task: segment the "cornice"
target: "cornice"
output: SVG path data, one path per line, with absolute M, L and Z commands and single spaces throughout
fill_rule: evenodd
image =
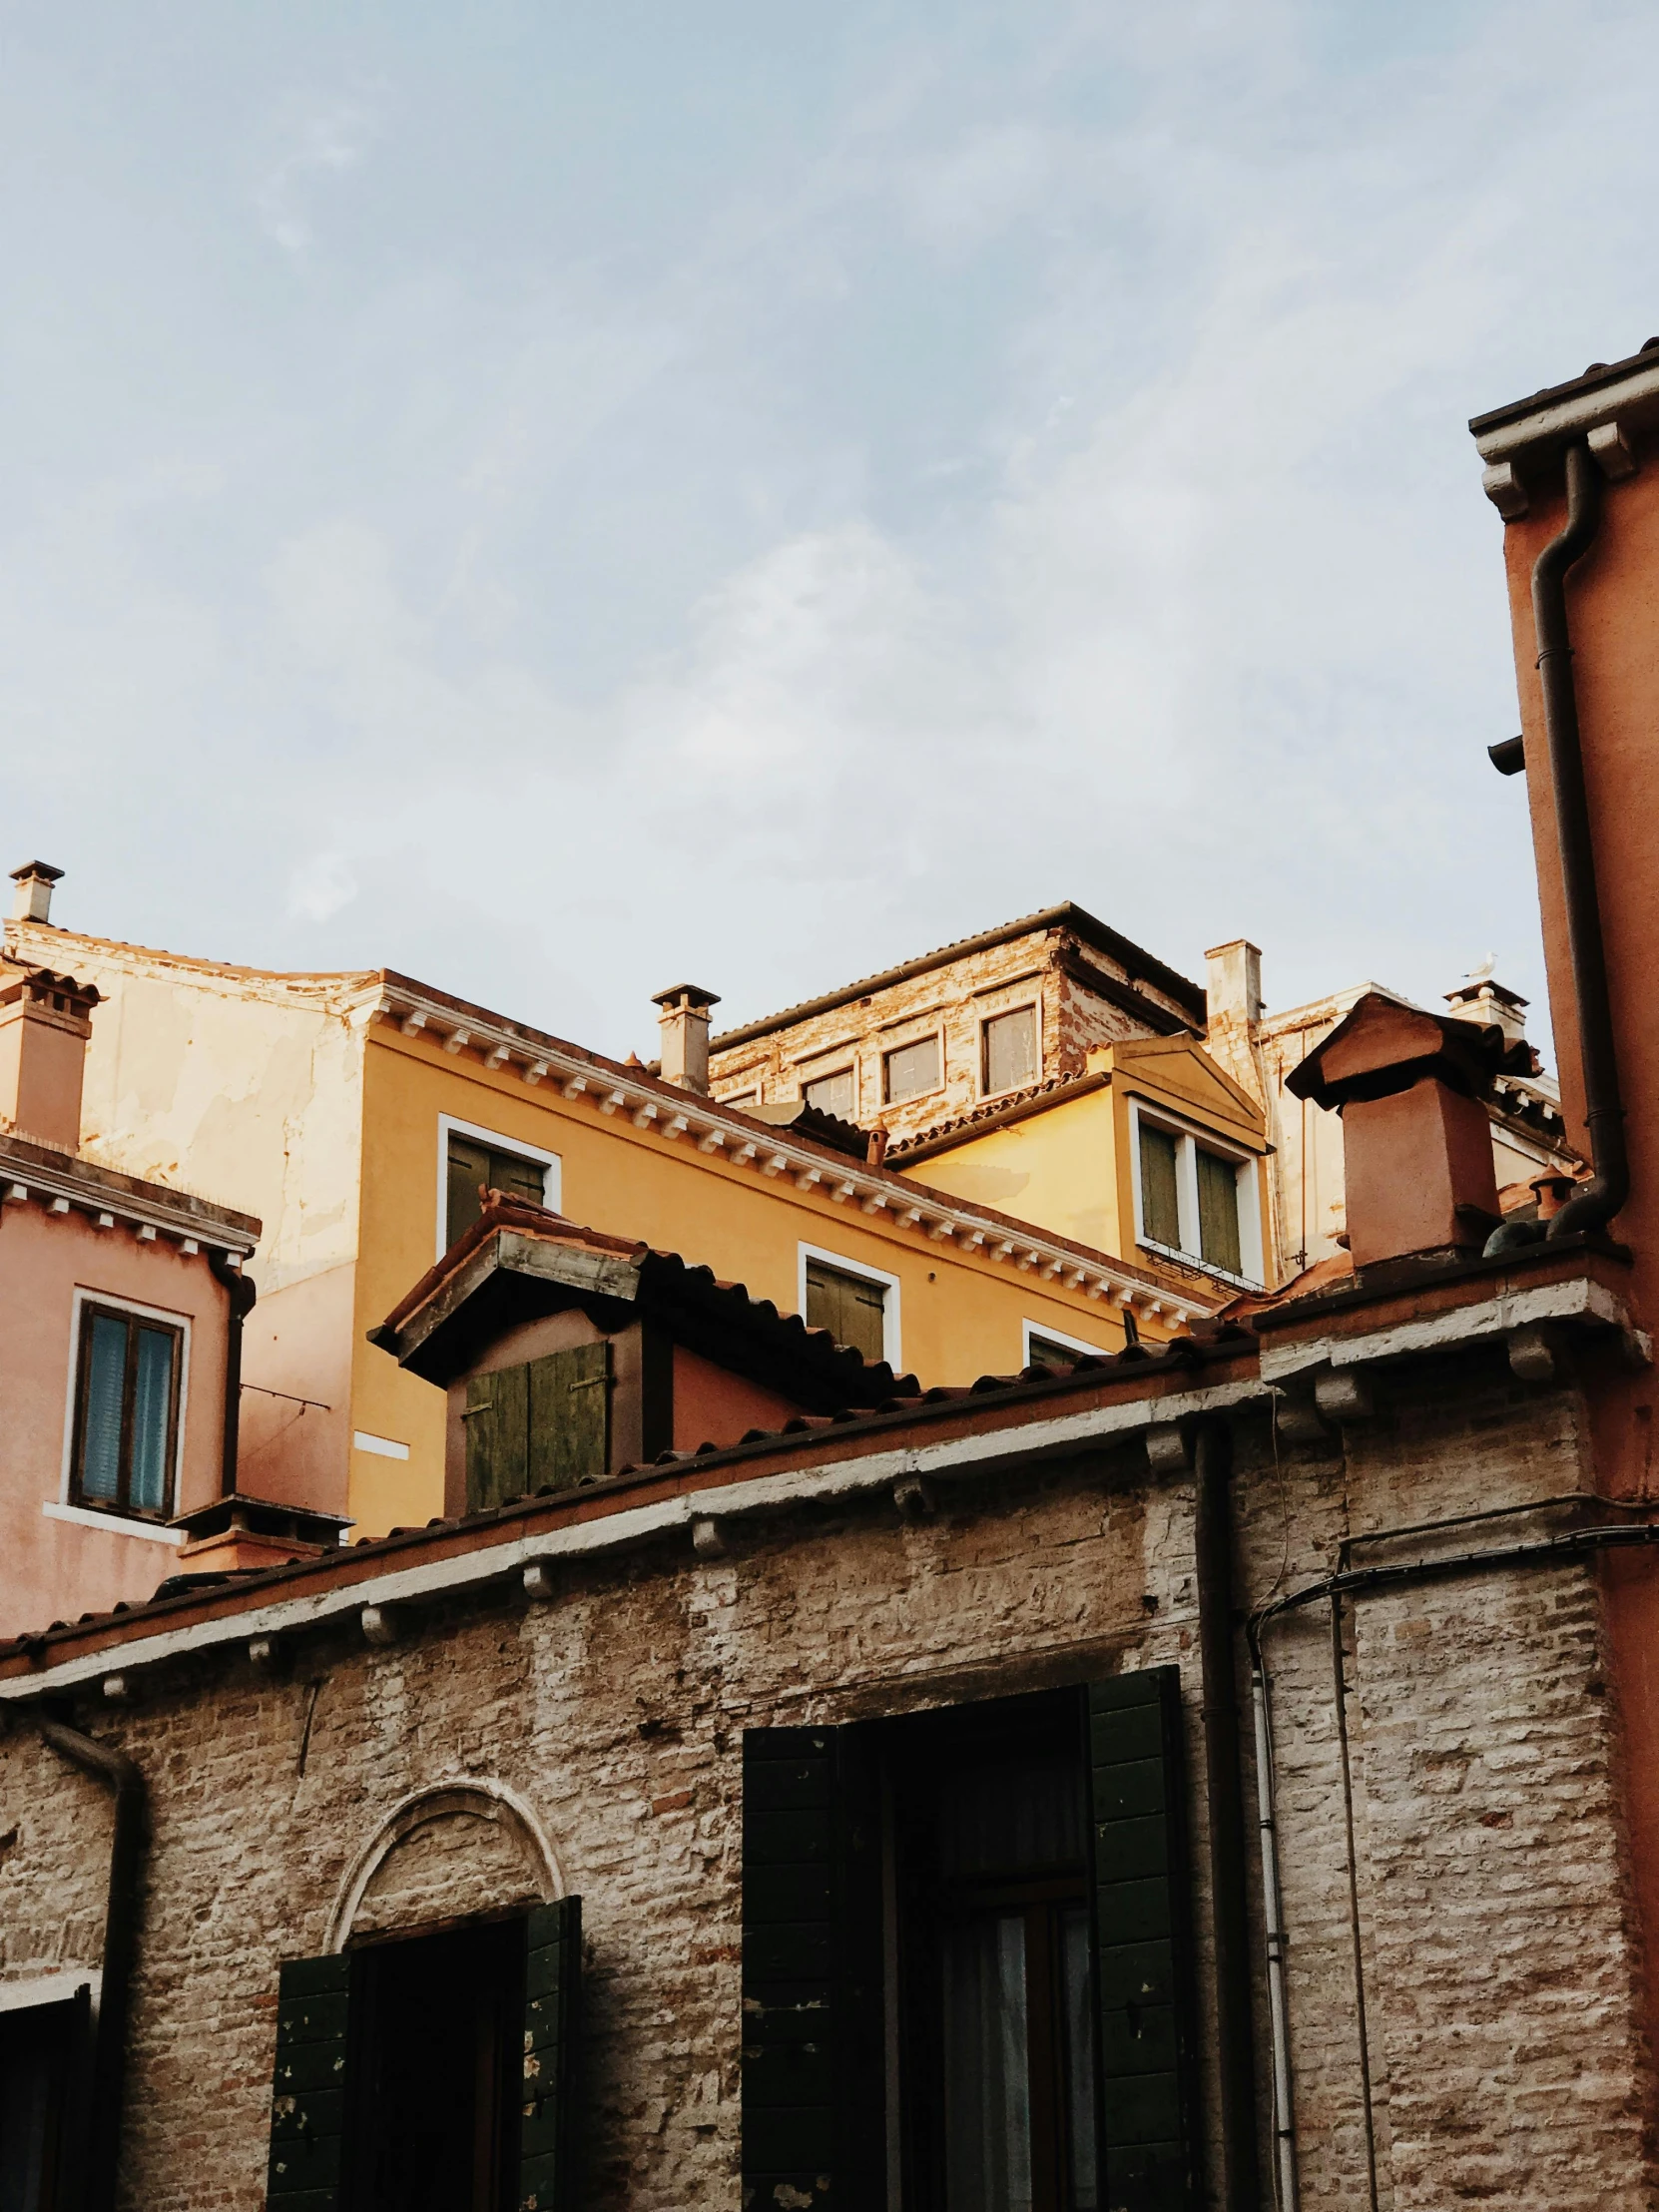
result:
M 256 1250 L 261 1229 L 249 1216 L 239 1220 L 183 1192 L 174 1197 L 94 1163 L 51 1152 L 28 1141 L 0 1136 L 0 1202 L 8 1205 L 43 1204 L 49 1213 L 64 1215 L 75 1212 L 89 1216 L 97 1227 L 111 1229 L 123 1224 L 148 1242 L 163 1233 L 189 1253 L 207 1246 L 244 1259 Z
M 708 1096 L 696 1094 L 431 993 L 407 978 L 382 978 L 353 1005 L 353 1019 L 393 1023 L 405 1036 L 430 1035 L 446 1053 L 475 1055 L 488 1069 L 512 1069 L 529 1087 L 552 1083 L 568 1101 L 585 1100 L 602 1116 L 625 1115 L 635 1128 L 666 1141 L 685 1141 L 699 1151 L 772 1179 L 788 1175 L 801 1191 L 815 1191 L 865 1215 L 882 1214 L 915 1236 L 985 1255 L 1041 1282 L 1053 1281 L 1177 1331 L 1218 1310 L 1225 1298 L 1207 1286 L 1173 1287 L 1116 1259 L 987 1209 L 973 1207 L 890 1170 L 869 1168 L 816 1143 L 771 1128 Z

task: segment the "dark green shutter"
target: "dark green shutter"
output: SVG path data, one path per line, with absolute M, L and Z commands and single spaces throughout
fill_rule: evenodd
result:
M 1201 1253 L 1204 1259 L 1237 1275 L 1242 1269 L 1238 1167 L 1234 1162 L 1197 1146 L 1196 1157 Z
M 745 2207 L 770 2212 L 780 2205 L 822 2212 L 863 2212 L 881 2200 L 885 2134 L 882 2073 L 878 1812 L 856 1729 L 748 1730 L 744 1736 L 742 2169 Z
M 585 1478 L 600 1479 L 609 1471 L 610 1344 L 604 1341 L 570 1348 L 532 1363 L 529 1370 L 527 1487 L 568 1487 Z
M 1193 1990 L 1183 1720 L 1178 1669 L 1172 1666 L 1131 1673 L 1088 1686 L 1092 1849 L 1092 1895 L 1101 2107 L 1102 2204 L 1112 2212 L 1197 2212 L 1200 2201 L 1195 2002 Z
M 535 1909 L 528 1919 L 519 2194 L 520 2212 L 573 2212 L 577 2179 L 577 2095 L 581 2004 L 581 1899 L 569 1898 Z
M 858 1351 L 865 1359 L 875 1363 L 884 1357 L 885 1285 L 865 1278 L 856 1277 L 815 1261 L 807 1262 L 807 1323 L 810 1328 L 828 1328 L 837 1344 Z
M 467 1511 L 482 1511 L 525 1493 L 527 1485 L 528 1423 L 528 1368 L 519 1366 L 472 1378 L 467 1383 L 467 1404 L 463 1415 L 466 1434 Z
M 1177 1140 L 1172 1133 L 1141 1120 L 1139 1124 L 1139 1155 L 1141 1182 L 1141 1235 L 1174 1250 L 1181 1249 L 1177 1164 Z
M 351 1960 L 343 1953 L 284 1963 L 280 1965 L 267 2203 L 282 2212 L 337 2212 L 343 2204 L 341 2176 L 350 1973 Z

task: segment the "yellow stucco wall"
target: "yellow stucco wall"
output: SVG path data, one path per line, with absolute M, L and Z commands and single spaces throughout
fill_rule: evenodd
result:
M 1089 1072 L 1106 1077 L 1105 1087 L 1065 1098 L 1018 1122 L 974 1136 L 918 1164 L 917 1175 L 970 1203 L 989 1206 L 1133 1262 L 1188 1293 L 1203 1280 L 1195 1271 L 1169 1265 L 1136 1243 L 1131 1103 L 1139 1097 L 1262 1158 L 1267 1150 L 1263 1114 L 1247 1094 L 1189 1039 L 1154 1039 L 1099 1048 L 1089 1053 Z M 1255 1188 L 1265 1255 L 1270 1251 L 1267 1176 L 1258 1172 Z
M 561 1157 L 561 1210 L 578 1222 L 676 1251 L 791 1312 L 799 1309 L 800 1249 L 803 1242 L 892 1275 L 898 1280 L 902 1364 L 926 1385 L 1018 1370 L 1023 1357 L 1023 1322 L 1113 1350 L 1123 1333 L 1104 1301 L 845 1207 L 827 1197 L 636 1128 L 625 1114 L 604 1117 L 588 1096 L 567 1102 L 551 1083 L 531 1089 L 512 1070 L 490 1071 L 477 1056 L 446 1054 L 438 1042 L 381 1021 L 368 1034 L 363 1086 L 362 1195 L 351 1402 L 353 1429 L 409 1445 L 407 1462 L 353 1448 L 349 1507 L 362 1533 L 424 1519 L 442 1510 L 442 1396 L 436 1388 L 403 1373 L 365 1338 L 435 1260 L 440 1116 L 446 1115 Z

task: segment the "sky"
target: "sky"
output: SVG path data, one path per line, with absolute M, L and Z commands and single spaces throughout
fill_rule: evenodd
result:
M 1482 497 L 1467 416 L 1633 350 L 1659 327 L 1659 10 L 1572 0 L 1105 4 L 760 0 L 12 0 L 0 21 L 0 719 L 9 855 L 65 868 L 53 917 L 73 928 L 264 967 L 392 967 L 604 1051 L 654 1050 L 652 992 L 688 979 L 723 994 L 716 1025 L 737 1022 L 1066 897 L 1198 978 L 1208 945 L 1249 935 L 1277 1007 L 1371 976 L 1428 1001 L 1486 956 L 1545 1014 L 1522 781 L 1495 777 L 1484 749 L 1517 728 L 1498 518 Z

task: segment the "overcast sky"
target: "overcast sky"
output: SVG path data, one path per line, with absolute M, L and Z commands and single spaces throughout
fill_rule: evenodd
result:
M 75 927 L 258 965 L 390 965 L 607 1050 L 654 1049 L 651 991 L 687 979 L 720 991 L 732 1022 L 1067 896 L 1196 976 L 1208 944 L 1254 936 L 1277 1006 L 1371 975 L 1426 998 L 1492 951 L 1502 976 L 1541 996 L 1523 794 L 1484 758 L 1517 725 L 1496 516 L 1481 496 L 1467 416 L 1637 346 L 1658 327 L 1659 9 L 1556 1 L 1219 2 L 462 0 L 12 0 L 0 22 L 5 303 L 0 349 L 0 700 L 8 854 L 65 866 L 56 917 Z

